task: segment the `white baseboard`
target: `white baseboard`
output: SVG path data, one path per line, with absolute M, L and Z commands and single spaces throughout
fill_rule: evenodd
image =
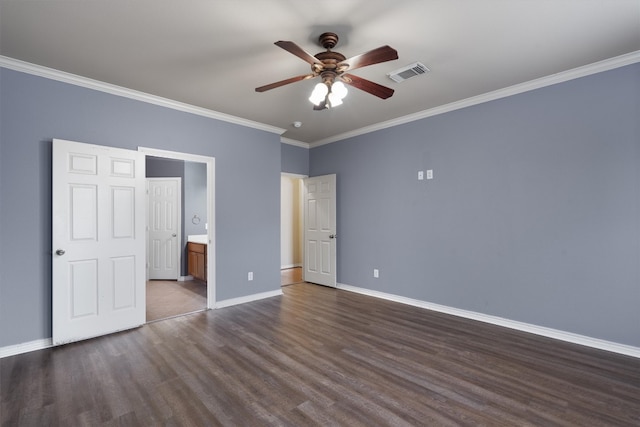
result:
M 301 267 L 302 267 L 302 264 L 290 264 L 286 265 L 282 265 L 281 267 L 281 270 L 286 269 Z
M 179 276 L 177 280 L 177 281 L 181 282 L 186 281 L 190 281 L 194 279 L 193 276 L 189 275 L 185 276 Z
M 52 338 L 47 338 L 29 342 L 2 347 L 0 347 L 0 359 L 2 358 L 29 352 L 53 347 Z M 258 300 L 283 295 L 282 290 L 278 288 L 278 290 L 260 293 L 226 300 L 220 301 L 215 304 L 215 308 L 222 308 L 245 303 Z
M 612 352 L 640 358 L 640 348 L 585 336 L 568 332 L 507 319 L 499 317 L 423 301 L 349 285 L 339 283 L 336 288 L 344 290 L 405 304 L 439 312 L 518 330 L 564 341 Z
M 249 295 L 220 301 L 216 301 L 215 307 L 216 309 L 223 308 L 254 301 L 272 297 L 276 296 L 280 296 L 283 294 L 281 289 L 278 290 Z
M 0 358 L 2 358 L 38 350 L 49 348 L 53 346 L 51 337 L 45 339 L 41 339 L 19 344 L 7 346 L 0 348 Z
M 431 310 L 513 329 L 548 337 L 603 350 L 640 358 L 640 348 L 549 328 L 511 320 L 466 310 L 446 306 L 396 295 L 349 285 L 338 283 L 336 288 L 344 290 Z M 49 348 L 53 346 L 51 338 L 47 338 L 0 348 L 0 358 L 2 358 L 38 350 Z M 258 300 L 282 295 L 282 289 L 266 292 L 216 302 L 215 308 L 223 308 Z

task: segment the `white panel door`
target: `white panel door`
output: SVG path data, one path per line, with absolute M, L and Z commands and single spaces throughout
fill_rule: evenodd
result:
M 180 227 L 181 221 L 180 217 L 181 207 L 181 178 L 147 178 L 148 205 L 148 279 L 153 280 L 177 280 L 179 275 L 179 266 L 180 262 L 179 249 L 181 238 Z
M 52 332 L 54 345 L 80 340 L 139 326 L 145 322 L 145 178 L 144 155 L 139 152 L 61 140 L 53 140 L 52 170 Z
M 304 263 L 304 280 L 310 282 L 333 287 L 336 285 L 336 180 L 336 174 L 321 176 L 304 179 L 304 250 L 305 254 Z

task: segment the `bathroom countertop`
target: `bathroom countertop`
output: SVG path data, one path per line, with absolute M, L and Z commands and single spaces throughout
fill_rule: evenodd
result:
M 187 240 L 189 242 L 204 244 L 208 244 L 208 235 L 204 234 L 200 235 L 188 235 Z

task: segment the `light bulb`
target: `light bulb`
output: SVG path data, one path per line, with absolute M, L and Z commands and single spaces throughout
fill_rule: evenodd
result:
M 332 108 L 340 105 L 343 103 L 341 98 L 337 95 L 335 93 L 331 92 L 332 93 L 329 93 L 328 97 L 330 105 Z
M 341 100 L 345 98 L 348 92 L 347 88 L 346 87 L 343 82 L 337 81 L 339 82 L 336 82 L 332 85 L 331 92 L 337 96 Z
M 318 83 L 315 87 L 309 99 L 313 104 L 318 105 L 323 101 L 324 101 L 329 89 L 326 84 L 322 83 Z

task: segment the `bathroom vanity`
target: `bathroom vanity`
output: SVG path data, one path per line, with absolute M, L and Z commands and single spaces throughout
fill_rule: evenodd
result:
M 207 281 L 207 243 L 206 235 L 202 236 L 198 235 L 189 235 L 187 244 L 188 266 L 188 274 L 198 280 Z

